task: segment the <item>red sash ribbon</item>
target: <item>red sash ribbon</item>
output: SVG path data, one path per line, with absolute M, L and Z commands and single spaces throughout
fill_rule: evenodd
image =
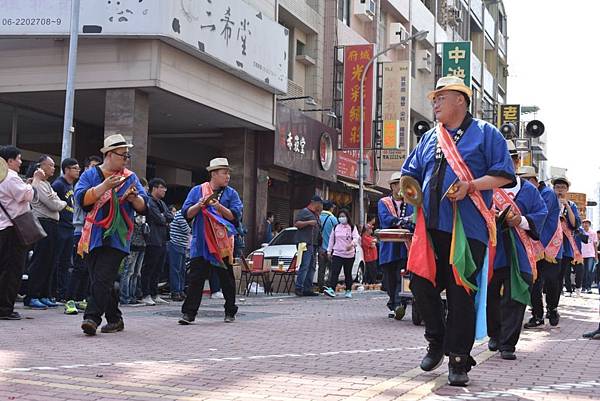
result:
M 573 230 L 570 229 L 565 219 L 561 219 L 562 230 L 573 250 L 574 257 L 573 258 L 572 264 L 576 264 L 583 263 L 583 259 L 582 255 L 577 246 L 574 239 Z
M 212 213 L 219 213 L 217 212 L 212 212 L 207 205 L 201 209 L 204 219 L 204 234 L 207 246 L 209 251 L 218 262 L 223 263 L 224 259 L 228 259 L 229 264 L 233 264 L 234 236 L 229 237 L 229 232 L 226 226 L 220 222 L 218 220 Z M 209 182 L 205 182 L 201 186 L 202 197 L 205 198 L 213 194 L 213 191 Z
M 543 247 L 539 241 L 535 241 L 527 234 L 525 230 L 517 226 L 518 227 L 513 227 L 516 231 L 526 251 L 528 260 L 530 264 L 533 277 L 534 282 L 537 277 L 537 261 L 543 257 Z M 493 195 L 493 201 L 494 205 L 498 211 L 503 211 L 510 205 L 513 210 L 520 214 L 522 213 L 515 201 L 509 196 L 507 192 L 501 189 L 495 189 Z M 540 250 L 540 245 L 541 247 L 541 253 Z

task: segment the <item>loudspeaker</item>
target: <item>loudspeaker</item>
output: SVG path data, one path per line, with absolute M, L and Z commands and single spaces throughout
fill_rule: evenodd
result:
M 419 138 L 428 131 L 429 131 L 431 127 L 428 121 L 419 121 L 415 123 L 413 127 L 413 131 L 416 137 Z
M 514 138 L 516 137 L 516 133 L 515 126 L 513 123 L 504 123 L 500 128 L 500 132 L 501 132 L 505 139 L 509 140 Z
M 545 127 L 543 123 L 541 121 L 537 120 L 533 120 L 526 124 L 526 132 L 527 136 L 534 138 L 540 137 L 544 132 L 545 131 Z

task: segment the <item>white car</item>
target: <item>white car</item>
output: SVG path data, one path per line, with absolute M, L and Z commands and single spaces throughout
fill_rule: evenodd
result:
M 273 270 L 278 269 L 279 262 L 283 262 L 284 269 L 287 269 L 297 252 L 296 237 L 297 227 L 290 227 L 283 230 L 268 243 L 264 245 L 259 249 L 253 252 L 263 252 L 266 260 L 270 260 L 271 264 Z M 356 249 L 356 256 L 352 270 L 352 274 L 355 281 L 362 283 L 365 267 L 362 248 L 359 245 Z M 342 268 L 338 281 L 343 281 L 345 276 Z M 329 268 L 325 273 L 325 279 L 327 283 L 329 275 Z M 315 273 L 314 279 L 315 283 L 317 279 L 317 273 Z M 317 262 L 317 272 L 318 270 L 318 260 Z M 252 254 L 248 255 L 250 259 Z

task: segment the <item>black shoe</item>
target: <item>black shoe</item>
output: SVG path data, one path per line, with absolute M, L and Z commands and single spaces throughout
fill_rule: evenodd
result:
M 421 360 L 420 368 L 424 371 L 431 371 L 438 368 L 442 364 L 444 359 L 444 355 L 443 348 L 441 344 L 434 343 L 430 343 L 427 348 L 427 352 L 426 356 Z
M 183 314 L 181 318 L 179 319 L 178 323 L 181 325 L 188 325 L 192 324 L 195 320 L 195 317 L 187 314 Z
M 470 371 L 471 367 L 476 365 L 475 361 L 472 357 L 468 355 L 464 355 L 450 354 L 448 380 L 448 384 L 452 386 L 467 386 L 469 382 L 468 372 Z
M 124 329 L 124 323 L 122 319 L 117 322 L 113 323 L 108 323 L 101 327 L 101 332 L 104 333 L 114 333 L 125 330 Z
M 302 297 L 303 295 L 303 294 L 302 290 L 294 289 L 296 290 L 294 292 L 296 296 Z
M 501 358 L 505 360 L 516 360 L 517 358 L 514 352 L 505 350 L 506 351 L 501 351 Z
M 524 328 L 527 329 L 532 329 L 543 328 L 543 327 L 545 324 L 543 319 L 537 319 L 532 317 L 528 322 L 524 324 Z
M 96 335 L 96 331 L 98 326 L 98 324 L 92 320 L 88 319 L 86 319 L 82 322 L 81 327 L 84 333 L 89 336 L 93 336 Z
M 493 352 L 499 351 L 498 350 L 499 344 L 497 339 L 493 338 L 490 338 L 488 342 L 488 349 Z
M 396 307 L 394 311 L 394 318 L 397 320 L 402 320 L 405 315 L 406 311 L 406 309 L 404 305 L 400 305 Z
M 224 319 L 224 322 L 227 323 L 233 323 L 235 320 L 235 316 L 230 315 L 226 315 Z
M 22 318 L 22 316 L 17 312 L 13 311 L 11 314 L 7 315 L 0 316 L 0 320 L 21 320 Z
M 311 291 L 306 291 L 302 293 L 302 296 L 308 296 L 310 297 L 315 296 L 319 296 L 319 294 L 315 292 Z
M 560 317 L 559 313 L 555 310 L 553 310 L 549 312 L 549 317 L 550 325 L 553 326 L 557 326 L 559 323 Z
M 599 328 L 596 330 L 591 332 L 585 333 L 581 336 L 584 338 L 596 339 L 600 339 L 600 328 Z M 598 338 L 595 337 L 598 336 Z

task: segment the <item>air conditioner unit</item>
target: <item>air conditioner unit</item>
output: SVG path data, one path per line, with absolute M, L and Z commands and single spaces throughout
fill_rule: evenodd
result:
M 431 74 L 433 67 L 433 61 L 431 52 L 427 50 L 417 50 L 416 53 L 416 61 L 415 59 L 416 68 L 421 71 L 425 71 Z
M 376 5 L 375 0 L 354 0 L 354 14 L 361 20 L 365 22 L 372 21 L 375 15 L 376 9 Z
M 408 31 L 406 29 L 401 23 L 394 22 L 389 24 L 389 45 L 397 44 L 409 37 Z
M 462 22 L 462 14 L 460 9 L 456 7 L 452 7 L 449 11 L 449 13 L 451 17 L 454 21 L 457 24 Z

